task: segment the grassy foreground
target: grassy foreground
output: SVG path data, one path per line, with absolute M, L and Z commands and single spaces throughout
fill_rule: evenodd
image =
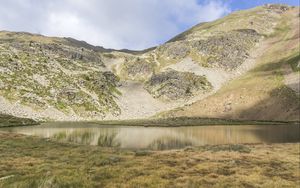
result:
M 297 187 L 300 183 L 299 164 L 300 160 L 299 144 L 250 145 L 232 145 L 206 146 L 194 148 L 187 148 L 183 150 L 163 151 L 140 151 L 120 150 L 91 146 L 86 146 L 71 144 L 64 144 L 44 139 L 16 134 L 0 132 L 0 187 L 10 188 L 11 187 L 29 187 L 33 188 L 38 187 Z

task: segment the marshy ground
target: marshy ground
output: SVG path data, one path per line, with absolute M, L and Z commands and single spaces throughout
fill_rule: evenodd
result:
M 47 139 L 11 133 L 0 132 L 0 187 L 115 187 L 297 187 L 300 183 L 300 147 L 299 143 L 293 144 L 275 144 L 267 145 L 263 144 L 251 145 L 225 145 L 196 147 L 179 150 L 160 151 L 130 150 L 124 150 L 66 143 L 60 143 Z

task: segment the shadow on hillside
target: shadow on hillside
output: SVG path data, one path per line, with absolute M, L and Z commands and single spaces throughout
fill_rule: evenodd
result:
M 291 89 L 285 86 L 283 86 L 278 88 L 271 91 L 268 98 L 260 101 L 250 107 L 243 109 L 239 111 L 235 111 L 233 106 L 232 112 L 229 112 L 221 118 L 229 119 L 252 120 L 261 120 L 284 121 L 300 121 L 300 98 L 298 94 L 297 94 Z M 249 99 L 245 98 L 245 100 L 251 100 L 249 95 Z
M 282 58 L 277 61 L 275 61 L 258 66 L 251 70 L 249 72 L 254 74 L 255 76 L 264 77 L 272 76 L 276 75 L 281 76 L 282 74 L 281 67 L 286 64 L 288 64 L 292 66 L 293 68 L 294 64 L 298 63 L 300 59 L 300 55 L 299 52 L 295 52 L 288 57 Z
M 290 88 L 284 85 L 277 82 L 282 79 L 282 75 L 283 73 L 281 69 L 283 65 L 290 65 L 295 71 L 294 66 L 299 62 L 300 58 L 299 52 L 294 53 L 290 53 L 289 57 L 280 58 L 279 60 L 260 65 L 253 69 L 249 71 L 252 74 L 251 77 L 261 77 L 259 78 L 274 80 L 274 82 L 271 81 L 270 84 L 277 84 L 277 88 L 270 91 L 268 91 L 269 97 L 258 102 L 252 106 L 244 109 L 238 112 L 232 109 L 232 113 L 228 112 L 223 118 L 233 119 L 254 120 L 295 120 L 300 121 L 300 96 L 294 91 Z M 253 96 L 249 95 L 248 98 L 243 99 L 246 101 L 251 99 Z M 263 91 L 250 91 L 248 92 L 258 93 Z M 230 91 L 234 94 L 235 90 Z
M 288 41 L 299 40 L 300 36 L 297 34 L 295 34 L 295 35 L 286 39 L 284 39 L 284 41 Z

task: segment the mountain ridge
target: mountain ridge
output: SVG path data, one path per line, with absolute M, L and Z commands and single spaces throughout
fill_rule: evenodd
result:
M 235 12 L 225 17 L 213 22 L 199 24 L 171 39 L 162 45 L 141 51 L 119 50 L 108 49 L 91 45 L 85 42 L 70 38 L 47 37 L 25 33 L 9 32 L 0 32 L 0 103 L 2 107 L 0 113 L 42 120 L 70 121 L 124 119 L 134 119 L 156 117 L 169 117 L 170 112 L 165 112 L 163 116 L 155 115 L 172 109 L 171 116 L 190 115 L 183 113 L 174 113 L 174 109 L 187 107 L 212 96 L 232 80 L 236 79 L 255 67 L 256 63 L 266 50 L 264 44 L 273 38 L 279 37 L 284 33 L 288 33 L 296 27 L 290 28 L 279 25 L 285 22 L 291 22 L 296 19 L 300 8 L 281 5 L 267 5 L 247 10 Z M 223 114 L 223 110 L 216 110 L 216 114 Z M 201 117 L 206 114 L 189 113 Z M 298 48 L 293 46 L 289 51 L 294 51 Z M 294 41 L 299 37 L 296 33 Z M 267 118 L 272 120 L 272 114 Z M 219 106 L 214 104 L 208 104 L 212 106 Z

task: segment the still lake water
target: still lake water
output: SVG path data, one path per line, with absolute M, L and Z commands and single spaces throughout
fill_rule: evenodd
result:
M 102 146 L 107 147 L 115 147 L 133 149 L 151 149 L 156 150 L 177 149 L 189 146 L 214 145 L 217 144 L 232 144 L 255 143 L 289 143 L 300 142 L 300 125 L 263 125 L 219 126 L 204 126 L 182 127 L 147 127 L 125 126 L 108 126 L 98 125 L 95 123 L 46 123 L 38 126 L 7 128 L 0 130 L 19 133 L 27 135 L 32 135 L 47 138 L 51 138 L 61 142 L 72 142 L 81 144 Z

